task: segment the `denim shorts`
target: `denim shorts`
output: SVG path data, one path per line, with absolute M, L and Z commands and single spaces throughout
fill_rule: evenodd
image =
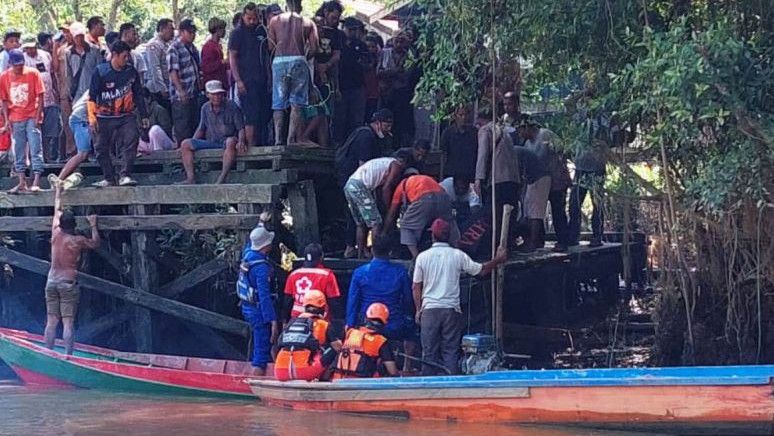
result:
M 200 139 L 191 138 L 191 146 L 194 151 L 202 150 L 215 149 L 225 149 L 225 139 L 221 141 L 211 141 Z
M 77 152 L 82 153 L 87 153 L 92 152 L 91 135 L 88 122 L 76 116 L 71 115 L 69 121 L 69 125 L 74 137 Z
M 277 110 L 282 110 L 287 109 L 290 105 L 299 106 L 307 106 L 309 98 L 309 89 L 311 78 L 309 66 L 306 60 L 303 56 L 281 56 L 274 59 L 272 65 L 273 80 L 272 87 L 272 109 Z

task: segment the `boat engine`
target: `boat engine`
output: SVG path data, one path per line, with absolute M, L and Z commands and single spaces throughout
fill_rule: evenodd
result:
M 502 369 L 503 359 L 503 353 L 495 337 L 491 335 L 479 334 L 463 335 L 461 346 L 463 353 L 460 364 L 462 373 L 468 375 L 474 375 Z

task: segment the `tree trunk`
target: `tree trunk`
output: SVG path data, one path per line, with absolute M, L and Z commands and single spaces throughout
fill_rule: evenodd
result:
M 110 10 L 107 21 L 106 26 L 107 29 L 115 29 L 116 25 L 117 15 L 124 0 L 112 0 Z
M 179 0 L 172 0 L 172 12 L 173 16 L 172 18 L 176 26 L 178 25 L 181 19 L 180 12 L 179 4 Z

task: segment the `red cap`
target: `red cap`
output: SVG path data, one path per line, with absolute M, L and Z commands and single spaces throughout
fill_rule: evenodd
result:
M 447 242 L 449 241 L 451 229 L 450 223 L 443 219 L 439 218 L 432 223 L 431 228 L 431 232 L 436 241 Z

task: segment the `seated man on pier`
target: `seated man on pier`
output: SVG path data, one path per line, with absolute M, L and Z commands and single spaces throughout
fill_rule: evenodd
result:
M 61 193 L 63 188 L 60 183 L 55 183 L 55 194 L 54 215 L 52 225 L 51 254 L 51 262 L 45 290 L 45 294 L 47 313 L 47 320 L 44 334 L 47 348 L 53 349 L 58 325 L 61 319 L 63 326 L 63 338 L 66 353 L 71 356 L 73 349 L 74 322 L 80 294 L 77 284 L 78 265 L 83 251 L 96 249 L 100 243 L 100 238 L 97 228 L 97 218 L 95 214 L 88 217 L 91 228 L 91 239 L 75 234 L 76 223 L 73 214 L 69 211 L 63 211 L 61 201 Z
M 212 80 L 206 83 L 205 87 L 207 92 L 208 102 L 203 105 L 201 111 L 200 123 L 193 138 L 184 140 L 181 145 L 182 163 L 186 173 L 186 178 L 181 184 L 195 184 L 194 163 L 194 153 L 199 150 L 214 149 L 224 149 L 222 169 L 216 183 L 219 184 L 224 183 L 229 172 L 236 160 L 237 150 L 241 153 L 246 152 L 246 143 L 243 116 L 238 106 L 232 101 L 226 99 L 226 91 L 220 81 Z
M 342 344 L 340 338 L 334 335 L 330 323 L 324 319 L 324 315 L 328 312 L 327 301 L 322 291 L 313 290 L 306 293 L 303 298 L 304 311 L 290 320 L 284 329 L 279 342 L 280 351 L 277 356 L 274 368 L 274 374 L 278 381 L 324 379 L 326 371 L 334 361 Z

